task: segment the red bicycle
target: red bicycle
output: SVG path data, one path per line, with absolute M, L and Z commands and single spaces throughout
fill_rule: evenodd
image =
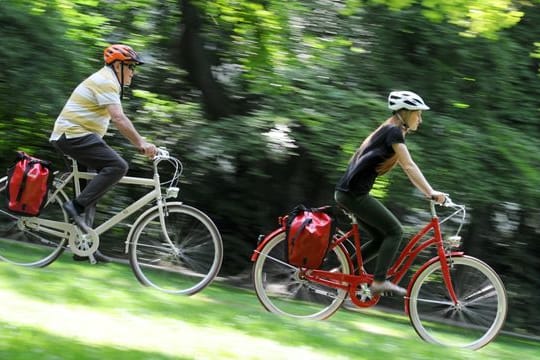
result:
M 455 204 L 448 198 L 443 205 L 454 211 L 441 221 L 437 215 L 434 201 L 430 201 L 431 220 L 408 242 L 388 272 L 388 279 L 396 284 L 400 283 L 419 254 L 429 247 L 434 247 L 437 254 L 417 268 L 410 279 L 405 298 L 405 311 L 418 335 L 426 341 L 443 345 L 472 349 L 482 348 L 495 338 L 503 326 L 507 312 L 507 298 L 505 288 L 498 274 L 485 263 L 458 250 L 461 242 L 460 232 L 466 217 L 466 206 Z M 369 287 L 374 277 L 364 269 L 358 224 L 354 215 L 342 209 L 352 222 L 349 231 L 336 230 L 328 253 L 321 267 L 317 269 L 310 269 L 293 266 L 287 263 L 285 230 L 283 226 L 261 238 L 251 258 L 253 262 L 253 282 L 258 299 L 267 310 L 276 314 L 305 319 L 325 319 L 337 311 L 347 297 L 358 307 L 371 307 L 378 303 L 380 297 L 371 293 Z M 457 228 L 454 235 L 442 238 L 441 225 L 451 219 L 456 223 Z

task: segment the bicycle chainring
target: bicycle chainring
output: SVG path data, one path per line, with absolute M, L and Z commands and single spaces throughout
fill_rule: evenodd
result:
M 373 306 L 379 302 L 380 296 L 378 295 L 373 296 L 370 289 L 368 283 L 361 283 L 356 286 L 351 286 L 349 291 L 349 295 L 352 301 L 356 306 L 365 308 Z
M 79 256 L 89 256 L 96 252 L 99 246 L 99 236 L 92 228 L 85 234 L 82 230 L 75 226 L 76 231 L 72 231 L 69 238 L 69 247 L 73 253 Z

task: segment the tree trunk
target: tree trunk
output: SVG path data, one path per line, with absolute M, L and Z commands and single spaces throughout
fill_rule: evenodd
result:
M 186 70 L 193 85 L 202 92 L 205 110 L 209 118 L 213 119 L 217 119 L 228 116 L 234 113 L 233 105 L 222 87 L 214 78 L 211 69 L 211 64 L 205 51 L 203 41 L 200 35 L 201 21 L 199 14 L 199 10 L 188 0 L 180 0 L 179 4 L 183 15 L 181 23 L 182 30 L 179 45 L 179 54 L 178 61 L 180 66 Z

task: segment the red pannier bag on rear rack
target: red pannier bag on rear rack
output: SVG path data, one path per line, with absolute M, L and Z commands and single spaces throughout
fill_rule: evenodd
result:
M 17 152 L 17 163 L 8 169 L 7 202 L 7 208 L 12 212 L 30 216 L 38 216 L 42 208 L 46 203 L 49 189 L 53 178 L 52 174 L 51 163 L 28 155 L 23 152 Z
M 298 205 L 282 220 L 286 230 L 287 244 L 287 257 L 289 264 L 296 266 L 315 269 L 320 267 L 328 251 L 335 226 L 334 220 L 332 216 L 332 208 L 329 206 L 318 208 L 308 208 L 303 205 Z

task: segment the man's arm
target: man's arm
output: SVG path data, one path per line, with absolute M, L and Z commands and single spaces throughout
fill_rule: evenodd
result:
M 115 125 L 123 136 L 127 138 L 138 150 L 146 156 L 150 158 L 154 157 L 156 153 L 156 147 L 152 144 L 148 143 L 138 132 L 129 118 L 124 114 L 122 106 L 119 104 L 111 104 L 107 105 L 107 109 L 111 117 L 111 120 Z

